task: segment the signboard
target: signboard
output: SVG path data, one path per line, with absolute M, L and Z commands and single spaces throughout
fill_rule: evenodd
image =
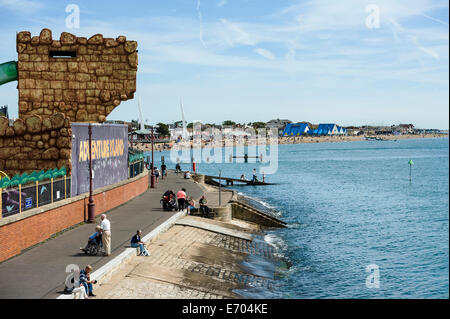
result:
M 93 190 L 98 188 L 117 183 L 128 178 L 128 129 L 127 125 L 115 124 L 92 124 L 92 142 L 91 146 L 92 162 Z M 71 195 L 75 196 L 89 191 L 89 148 L 88 123 L 72 123 L 72 166 Z
M 25 199 L 25 208 L 27 208 L 27 209 L 32 207 L 32 199 L 33 198 L 29 197 Z

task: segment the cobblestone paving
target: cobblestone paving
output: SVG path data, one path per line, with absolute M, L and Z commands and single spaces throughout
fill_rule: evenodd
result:
M 266 289 L 273 289 L 275 282 L 271 279 L 244 272 L 238 265 L 247 254 L 255 255 L 272 261 L 276 260 L 274 248 L 268 244 L 238 238 L 188 226 L 176 225 L 147 244 L 151 257 L 133 257 L 129 263 L 132 270 L 123 275 L 113 275 L 114 285 L 98 291 L 97 296 L 101 298 L 197 298 L 203 299 L 226 298 L 233 292 L 229 291 L 213 294 L 202 289 L 203 285 L 207 287 L 209 283 L 228 283 L 223 287 L 230 287 L 230 285 L 236 289 L 252 287 L 262 287 Z M 179 273 L 197 273 L 197 277 L 204 278 L 195 284 L 196 287 L 186 286 L 186 281 L 178 279 L 176 275 L 166 280 L 162 281 L 139 274 L 136 267 L 141 264 L 154 265 L 156 269 L 162 269 Z M 204 263 L 192 260 L 189 256 L 188 249 L 195 251 L 197 246 L 205 247 L 205 245 L 211 245 L 223 249 L 224 253 L 229 252 L 229 260 L 223 260 L 223 255 L 215 262 Z M 215 256 L 206 256 L 209 261 L 214 261 Z M 155 270 L 155 278 L 158 278 L 157 270 Z M 153 269 L 149 267 L 145 269 Z
M 223 297 L 219 295 L 204 292 L 193 289 L 189 289 L 178 285 L 168 283 L 139 278 L 125 277 L 118 286 L 109 293 L 105 298 L 114 299 L 134 299 L 138 298 L 145 299 L 223 299 Z

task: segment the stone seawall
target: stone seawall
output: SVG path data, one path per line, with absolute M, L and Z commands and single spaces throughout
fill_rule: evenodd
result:
M 125 36 L 120 36 L 115 39 L 111 38 L 105 38 L 100 34 L 94 35 L 88 39 L 65 32 L 61 33 L 59 40 L 52 40 L 52 32 L 48 29 L 43 29 L 39 36 L 31 36 L 31 32 L 25 31 L 17 33 L 19 108 L 19 117 L 36 114 L 46 117 L 52 115 L 55 111 L 65 113 L 72 121 L 83 122 L 104 122 L 108 114 L 124 100 L 132 99 L 136 90 L 136 76 L 138 60 L 136 41 L 127 41 Z
M 8 118 L 0 116 L 0 170 L 4 171 L 11 177 L 18 174 L 35 170 L 46 170 L 56 168 L 60 168 L 64 166 L 69 174 L 71 170 L 71 148 L 72 142 L 71 135 L 71 125 L 68 117 L 61 113 L 55 113 L 45 119 L 38 115 L 31 115 L 24 118 L 26 119 L 16 119 L 10 126 Z
M 18 32 L 16 41 L 18 56 L 17 73 L 19 100 L 19 118 L 10 124 L 6 117 L 0 117 L 0 169 L 11 177 L 16 174 L 65 167 L 69 175 L 71 171 L 71 122 L 84 122 L 101 123 L 105 121 L 109 113 L 123 101 L 133 98 L 136 90 L 136 77 L 138 61 L 137 42 L 127 40 L 125 36 L 114 38 L 105 38 L 100 34 L 94 35 L 88 39 L 65 32 L 61 33 L 59 40 L 53 40 L 51 29 L 42 29 L 39 36 L 33 36 L 27 31 Z

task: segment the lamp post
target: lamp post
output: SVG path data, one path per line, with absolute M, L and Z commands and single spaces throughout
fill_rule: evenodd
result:
M 151 129 L 152 147 L 152 153 L 151 170 L 151 188 L 155 188 L 155 183 L 154 166 L 154 128 L 152 125 Z
M 88 128 L 89 146 L 89 184 L 90 182 L 89 190 L 88 211 L 88 223 L 94 223 L 95 221 L 95 206 L 93 198 L 93 186 L 92 165 L 92 127 L 90 123 L 89 124 Z

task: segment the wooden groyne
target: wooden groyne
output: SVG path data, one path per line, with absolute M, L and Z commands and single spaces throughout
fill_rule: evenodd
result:
M 215 186 L 219 186 L 223 180 L 227 184 L 223 185 L 222 183 L 222 186 L 234 186 L 234 183 L 245 185 L 259 186 L 262 185 L 274 185 L 274 183 L 269 183 L 260 181 L 246 180 L 234 178 L 217 176 L 205 175 L 204 176 L 204 182 L 211 185 Z

